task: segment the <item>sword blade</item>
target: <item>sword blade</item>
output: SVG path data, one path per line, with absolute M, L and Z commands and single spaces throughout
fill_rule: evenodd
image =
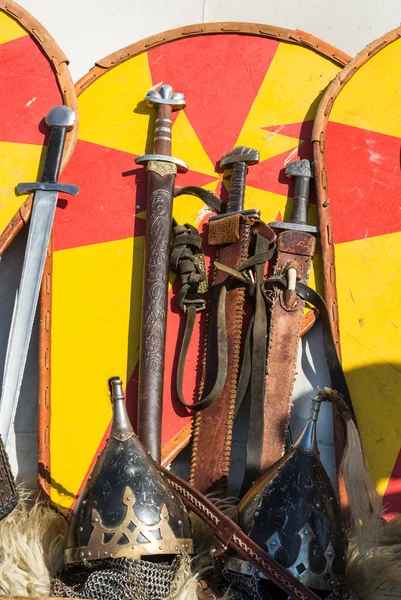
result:
M 19 290 L 16 302 L 8 343 L 0 404 L 0 434 L 6 448 L 9 442 L 10 434 L 16 411 L 36 310 L 44 267 L 58 196 L 58 191 L 37 191 L 35 195 Z

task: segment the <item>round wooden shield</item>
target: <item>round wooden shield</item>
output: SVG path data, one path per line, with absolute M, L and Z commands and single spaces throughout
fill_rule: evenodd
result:
M 0 169 L 0 255 L 30 216 L 31 198 L 16 195 L 16 183 L 36 180 L 41 170 L 41 162 L 44 156 L 43 147 L 47 142 L 48 129 L 44 121 L 47 112 L 53 107 L 63 103 L 76 110 L 76 95 L 68 70 L 68 59 L 42 25 L 22 8 L 11 0 L 0 0 L 0 150 L 2 157 Z M 67 163 L 75 144 L 77 132 L 76 126 L 67 136 L 63 160 L 63 166 Z
M 332 252 L 325 266 L 326 295 L 330 305 L 334 328 L 340 330 L 342 360 L 354 405 L 368 467 L 380 493 L 384 495 L 384 507 L 389 516 L 401 510 L 401 301 L 400 297 L 401 279 L 399 264 L 401 255 L 401 178 L 400 161 L 401 139 L 401 85 L 399 76 L 401 64 L 401 31 L 400 27 L 368 46 L 345 68 L 328 88 L 320 105 L 314 129 L 315 151 L 320 216 L 323 241 Z M 335 276 L 337 281 L 338 298 L 335 294 Z
M 187 108 L 175 115 L 173 130 L 173 154 L 190 165 L 190 172 L 177 176 L 176 185 L 198 185 L 224 196 L 226 174 L 218 168 L 220 157 L 238 144 L 259 148 L 262 162 L 248 171 L 246 208 L 259 208 L 265 221 L 287 217 L 290 182 L 282 175 L 286 163 L 298 157 L 311 157 L 311 130 L 320 95 L 349 57 L 306 33 L 258 25 L 227 23 L 187 27 L 161 34 L 124 49 L 104 59 L 77 84 L 80 119 L 79 141 L 63 179 L 81 185 L 80 196 L 57 211 L 54 232 L 51 319 L 43 320 L 42 353 L 48 352 L 48 369 L 42 372 L 41 401 L 42 445 L 41 472 L 51 476 L 43 482 L 53 501 L 65 507 L 70 507 L 107 434 L 111 413 L 107 382 L 109 376 L 120 375 L 127 385 L 127 406 L 135 423 L 141 317 L 141 307 L 146 205 L 146 168 L 135 165 L 134 158 L 152 150 L 154 116 L 142 101 L 149 87 L 163 81 L 186 95 Z M 165 373 L 163 417 L 163 459 L 167 463 L 188 440 L 191 414 L 178 404 L 174 389 L 174 376 L 184 321 L 174 298 L 174 278 L 171 274 Z M 190 222 L 203 231 L 207 215 L 203 203 L 190 195 L 175 199 L 173 214 L 178 223 Z M 198 326 L 190 350 L 185 376 L 185 392 L 190 401 L 194 394 L 201 341 Z M 311 207 L 311 222 L 317 222 L 316 205 Z M 314 278 L 320 266 L 316 257 Z

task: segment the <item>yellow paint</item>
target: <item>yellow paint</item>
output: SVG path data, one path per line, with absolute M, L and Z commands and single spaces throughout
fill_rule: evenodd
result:
M 284 166 L 284 159 L 288 158 L 294 150 L 298 148 L 303 143 L 299 139 L 284 135 L 281 135 L 277 132 L 268 131 L 261 126 L 263 119 L 259 124 L 253 123 L 253 129 L 243 129 L 238 139 L 236 144 L 259 149 L 260 153 L 260 161 L 264 161 L 280 154 L 288 153 L 283 158 L 283 168 Z M 255 118 L 252 115 L 252 120 Z
M 336 245 L 336 263 L 340 318 L 341 342 L 344 367 L 354 404 L 368 466 L 375 482 L 379 484 L 382 491 L 391 473 L 401 446 L 401 294 L 401 272 L 398 266 L 401 260 L 401 232 Z
M 377 482 L 376 483 L 376 488 L 378 492 L 383 497 L 387 489 L 389 481 L 389 480 L 388 476 L 387 478 L 381 479 Z
M 53 486 L 51 496 L 53 501 L 65 507 L 70 507 L 112 416 L 106 381 L 110 376 L 119 375 L 126 382 L 132 373 L 138 360 L 143 261 L 143 237 L 133 238 L 55 252 L 54 265 L 51 365 L 52 364 L 51 466 Z
M 25 144 L 6 142 L 0 141 L 0 154 L 2 157 L 0 176 L 0 231 L 3 231 L 28 196 L 17 196 L 15 192 L 15 187 L 18 182 L 23 182 L 36 181 L 38 178 L 38 172 L 41 172 L 41 160 L 42 146 L 30 144 Z
M 155 111 L 144 104 L 143 99 L 146 92 L 152 85 L 148 62 L 147 54 L 143 53 L 131 59 L 112 69 L 89 86 L 78 99 L 80 122 L 78 134 L 79 139 L 139 155 L 152 151 Z M 148 140 L 148 129 L 151 133 Z
M 184 111 L 182 110 L 178 114 L 173 127 L 173 144 L 174 142 L 173 154 L 189 164 L 191 170 L 210 175 L 211 176 L 216 176 L 214 165 L 206 153 Z
M 289 44 L 281 43 L 266 74 L 257 96 L 250 110 L 239 138 L 238 143 L 250 144 L 260 150 L 262 160 L 283 152 L 289 151 L 298 145 L 298 141 L 287 136 L 280 135 L 279 127 L 284 124 L 300 122 L 314 117 L 318 103 L 324 89 L 339 71 L 339 67 L 318 54 L 302 47 Z M 269 126 L 277 126 L 278 130 L 275 134 L 264 129 Z
M 11 41 L 28 35 L 28 32 L 24 29 L 21 26 L 18 22 L 4 12 L 0 12 L 0 44 L 6 43 Z
M 383 48 L 358 70 L 344 87 L 334 103 L 330 116 L 330 120 L 380 133 L 401 137 L 401 82 L 400 78 L 401 66 L 401 40 L 397 39 L 396 41 Z

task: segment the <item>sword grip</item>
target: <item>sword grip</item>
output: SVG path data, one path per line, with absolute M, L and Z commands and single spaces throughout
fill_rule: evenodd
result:
M 49 141 L 44 165 L 41 182 L 46 183 L 55 183 L 57 182 L 60 170 L 62 157 L 66 135 L 67 129 L 65 126 L 53 125 L 51 129 Z
M 172 106 L 167 104 L 158 104 L 154 143 L 155 154 L 160 154 L 170 156 L 172 155 L 172 134 L 171 130 L 172 126 Z
M 295 186 L 293 198 L 293 204 L 290 219 L 290 223 L 307 224 L 308 218 L 309 195 L 310 185 L 310 177 L 304 176 L 295 176 Z
M 231 180 L 231 185 L 229 195 L 229 199 L 227 208 L 227 212 L 231 212 L 242 211 L 244 207 L 245 186 L 247 170 L 247 166 L 245 162 L 237 162 L 233 164 Z

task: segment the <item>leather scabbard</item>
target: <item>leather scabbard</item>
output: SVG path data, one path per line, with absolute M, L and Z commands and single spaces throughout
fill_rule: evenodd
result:
M 162 402 L 168 293 L 169 251 L 172 215 L 172 202 L 175 173 L 162 174 L 148 168 L 148 196 L 146 230 L 146 244 L 142 324 L 140 375 L 139 383 L 138 432 L 139 438 L 154 459 L 160 462 L 161 450 Z
M 264 433 L 260 454 L 260 473 L 264 472 L 283 455 L 288 425 L 291 402 L 295 378 L 298 348 L 301 326 L 304 310 L 304 302 L 298 296 L 293 307 L 289 309 L 284 300 L 284 292 L 275 288 L 273 292 L 267 362 L 265 393 L 263 412 Z M 309 233 L 288 230 L 280 233 L 277 244 L 277 258 L 274 275 L 285 275 L 288 268 L 295 267 L 297 271 L 297 280 L 307 284 L 311 262 L 314 254 L 316 243 L 315 238 Z M 252 431 L 249 431 L 248 441 L 252 444 Z
M 241 338 L 245 297 L 245 287 L 232 285 L 228 287 L 226 299 L 226 323 L 228 354 L 228 362 L 226 382 L 220 395 L 207 409 L 196 414 L 194 424 L 193 449 L 190 480 L 192 485 L 203 493 L 217 491 L 224 494 L 227 488 L 237 383 L 240 361 Z M 227 217 L 213 224 L 213 233 L 209 228 L 209 242 L 223 244 L 226 239 L 226 244 L 219 247 L 218 261 L 235 270 L 248 258 L 251 230 L 257 219 L 236 215 L 236 217 Z M 226 284 L 229 276 L 221 270 L 216 270 L 211 290 L 210 305 L 207 322 L 206 343 L 203 358 L 203 369 L 199 397 L 208 393 L 208 389 L 214 384 L 217 365 L 217 346 L 216 342 L 217 328 L 217 307 L 221 286 Z M 228 219 L 237 220 L 237 231 L 239 239 L 233 242 L 234 221 L 229 225 Z M 227 243 L 230 238 L 232 243 Z

